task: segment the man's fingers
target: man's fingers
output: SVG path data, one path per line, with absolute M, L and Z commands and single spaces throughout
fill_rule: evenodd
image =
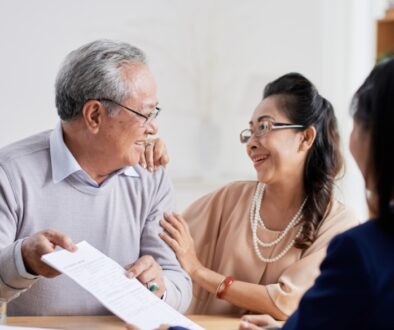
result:
M 142 272 L 146 271 L 149 268 L 153 265 L 154 261 L 154 259 L 150 256 L 144 256 L 140 258 L 133 264 L 127 270 L 127 276 L 131 278 L 140 276 Z
M 77 250 L 77 246 L 73 243 L 70 237 L 52 229 L 43 232 L 43 234 L 50 242 L 56 246 L 59 246 L 71 252 L 73 252 Z
M 156 279 L 157 275 L 160 270 L 152 266 L 144 271 L 138 276 L 137 277 L 140 282 L 145 285 L 146 285 L 150 282 L 152 282 L 156 281 Z
M 32 274 L 41 275 L 47 277 L 53 277 L 61 274 L 41 260 L 41 256 L 54 251 L 54 244 L 44 234 L 44 232 L 40 232 L 30 237 L 26 238 L 22 241 L 21 251 L 24 264 L 27 271 Z

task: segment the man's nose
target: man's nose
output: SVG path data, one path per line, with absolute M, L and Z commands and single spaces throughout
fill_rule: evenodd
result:
M 156 120 L 157 119 L 152 119 L 146 123 L 146 130 L 147 134 L 154 135 L 158 133 L 158 126 Z

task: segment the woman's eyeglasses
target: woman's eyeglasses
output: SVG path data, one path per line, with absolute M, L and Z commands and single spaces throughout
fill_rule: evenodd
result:
M 287 123 L 281 123 L 272 121 L 272 120 L 265 119 L 261 121 L 258 124 L 257 128 L 255 130 L 249 129 L 245 129 L 241 131 L 240 135 L 240 139 L 241 143 L 246 143 L 249 141 L 253 134 L 257 137 L 263 136 L 272 130 L 280 129 L 295 128 L 304 128 L 304 126 L 303 125 L 299 125 Z

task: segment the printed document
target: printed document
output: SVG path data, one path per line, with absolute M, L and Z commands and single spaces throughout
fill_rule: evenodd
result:
M 149 330 L 157 328 L 161 324 L 178 325 L 195 330 L 202 330 L 203 328 L 193 322 L 178 312 L 156 296 L 146 288 L 135 278 L 129 279 L 125 274 L 125 269 L 116 262 L 105 255 L 85 241 L 83 241 L 77 244 L 78 250 L 74 252 L 70 252 L 66 250 L 60 250 L 42 256 L 42 260 L 52 267 L 67 275 L 85 289 L 95 296 L 105 307 L 127 323 L 134 324 L 140 328 Z

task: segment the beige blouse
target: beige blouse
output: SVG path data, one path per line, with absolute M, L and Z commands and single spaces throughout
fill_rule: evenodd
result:
M 190 227 L 191 232 L 194 239 L 198 257 L 204 266 L 226 276 L 232 275 L 236 280 L 265 285 L 272 300 L 275 304 L 284 314 L 289 315 L 296 309 L 301 297 L 308 288 L 312 286 L 315 279 L 319 274 L 319 265 L 325 256 L 328 243 L 337 234 L 359 224 L 357 217 L 349 208 L 337 201 L 333 201 L 332 208 L 319 228 L 316 241 L 304 251 L 293 247 L 278 261 L 268 264 L 263 262 L 257 257 L 253 247 L 250 220 L 250 212 L 252 201 L 257 185 L 256 181 L 242 181 L 229 184 L 215 192 L 207 195 L 194 202 L 183 214 Z M 220 300 L 194 283 L 192 304 L 188 312 L 195 314 L 243 314 L 248 312 L 233 305 L 224 300 Z M 279 244 L 271 248 L 260 249 L 265 257 L 277 256 L 297 233 L 299 227 L 295 226 Z M 265 241 L 271 241 L 277 238 L 281 232 L 258 228 L 258 236 Z

